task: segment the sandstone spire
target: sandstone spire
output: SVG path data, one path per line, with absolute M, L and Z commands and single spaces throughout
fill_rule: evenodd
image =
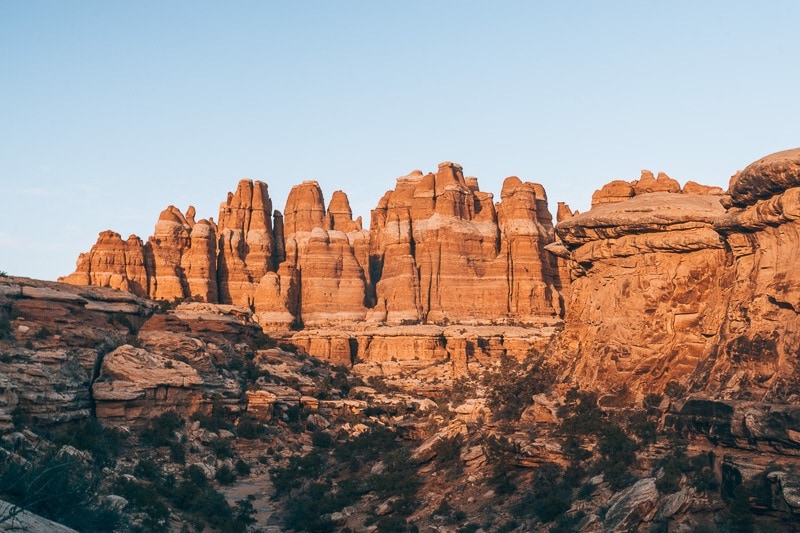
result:
M 241 180 L 235 193 L 229 194 L 227 200 L 220 205 L 218 228 L 218 253 L 217 264 L 219 295 L 219 302 L 248 306 L 253 306 L 253 296 L 257 285 L 265 274 L 274 267 L 272 263 L 275 248 L 271 221 L 272 205 L 266 184 L 259 181 Z

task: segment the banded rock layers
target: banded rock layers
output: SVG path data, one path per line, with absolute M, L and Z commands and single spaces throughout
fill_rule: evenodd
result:
M 560 222 L 557 228 L 573 279 L 570 285 L 564 331 L 558 341 L 562 356 L 570 363 L 569 376 L 582 387 L 610 393 L 643 395 L 664 390 L 670 380 L 690 391 L 726 398 L 766 401 L 798 401 L 797 354 L 800 349 L 800 277 L 795 266 L 800 258 L 800 148 L 766 156 L 732 178 L 728 194 L 689 182 L 682 190 L 662 175 L 656 180 L 643 174 L 643 180 L 661 192 L 639 191 L 635 183 L 613 182 L 594 194 L 592 210 Z
M 440 323 L 525 323 L 562 314 L 561 282 L 556 258 L 543 249 L 556 238 L 543 187 L 511 177 L 504 182 L 500 202 L 494 205 L 492 194 L 479 191 L 476 178 L 464 178 L 461 166 L 443 162 L 436 173 L 416 172 L 398 179 L 395 190 L 387 192 L 372 214 L 370 230 L 364 230 L 360 219 L 353 220 L 348 198 L 342 191 L 335 191 L 326 209 L 320 185 L 310 180 L 293 187 L 283 213 L 273 211 L 266 184 L 243 179 L 220 207 L 218 224 L 211 219 L 195 221 L 193 207 L 184 214 L 172 205 L 161 213 L 153 235 L 146 243 L 134 235 L 126 241 L 112 231 L 103 232 L 90 252 L 80 255 L 75 272 L 61 280 L 72 284 L 107 286 L 162 300 L 190 299 L 250 307 L 263 327 L 270 329 L 304 326 L 322 327 L 365 321 L 375 324 Z

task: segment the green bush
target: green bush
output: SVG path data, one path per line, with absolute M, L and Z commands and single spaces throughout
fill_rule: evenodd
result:
M 161 469 L 157 463 L 151 459 L 142 459 L 138 461 L 133 473 L 136 477 L 151 481 L 154 481 L 160 479 L 162 475 Z
M 78 449 L 88 451 L 99 466 L 106 466 L 112 464 L 122 449 L 127 436 L 123 431 L 113 427 L 104 427 L 96 418 L 87 418 L 77 423 L 66 426 L 53 435 L 53 439 L 57 444 L 73 446 Z
M 97 498 L 98 479 L 95 473 L 82 462 L 66 456 L 60 457 L 51 453 L 39 458 L 32 458 L 24 466 L 7 457 L 0 467 L 0 498 L 35 513 L 68 526 L 86 531 L 112 531 L 119 525 L 121 517 L 117 511 L 99 502 Z
M 320 448 L 330 448 L 333 444 L 333 440 L 332 436 L 328 433 L 322 430 L 318 430 L 313 432 L 311 438 L 313 446 Z
M 442 439 L 433 445 L 432 450 L 435 454 L 435 459 L 437 466 L 441 469 L 451 471 L 457 474 L 463 471 L 463 463 L 460 457 L 462 448 L 464 445 L 464 439 L 462 435 L 458 434 L 452 437 Z
M 0 309 L 0 339 L 11 338 L 13 337 L 13 328 L 11 322 L 9 309 L 4 307 Z
M 170 410 L 152 419 L 149 425 L 141 431 L 140 438 L 143 445 L 155 447 L 169 446 L 178 440 L 174 433 L 185 425 L 185 421 L 175 410 Z
M 223 465 L 216 470 L 215 478 L 220 484 L 225 485 L 231 485 L 236 482 L 237 477 L 236 472 L 227 465 Z
M 484 376 L 483 383 L 487 390 L 486 402 L 496 419 L 503 420 L 518 419 L 523 410 L 531 405 L 533 396 L 550 390 L 555 382 L 556 368 L 547 364 L 544 358 L 529 355 L 524 361 L 520 362 L 507 355 L 502 355 L 499 367 L 488 373 Z
M 141 512 L 144 516 L 143 525 L 148 531 L 167 531 L 168 520 L 170 512 L 169 509 L 161 499 L 156 489 L 150 484 L 134 481 L 130 481 L 124 478 L 120 478 L 115 485 L 115 490 L 130 503 L 127 505 L 134 510 Z
M 212 432 L 218 432 L 221 428 L 230 431 L 235 430 L 231 422 L 233 416 L 229 409 L 224 404 L 219 396 L 215 396 L 211 402 L 211 406 L 208 413 L 198 411 L 192 417 L 192 419 L 200 422 L 200 426 Z
M 313 451 L 305 456 L 294 456 L 289 459 L 287 466 L 283 467 L 276 467 L 270 470 L 271 478 L 275 491 L 272 498 L 277 499 L 284 495 L 288 494 L 292 489 L 299 488 L 304 480 L 317 478 L 325 466 L 324 456 L 315 451 Z
M 246 476 L 250 475 L 251 471 L 251 465 L 240 459 L 236 461 L 235 466 L 236 473 L 240 476 Z
M 237 437 L 247 439 L 258 439 L 266 433 L 266 426 L 250 415 L 245 415 L 240 417 L 236 426 L 235 431 Z
M 215 454 L 218 459 L 233 458 L 234 454 L 230 441 L 220 438 L 214 438 L 209 444 L 209 446 Z

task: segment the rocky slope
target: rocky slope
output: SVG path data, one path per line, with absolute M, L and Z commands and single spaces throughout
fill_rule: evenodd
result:
M 443 531 L 794 531 L 800 516 L 800 412 L 797 381 L 798 281 L 793 266 L 799 249 L 800 149 L 760 159 L 732 178 L 728 192 L 645 172 L 634 182 L 615 181 L 594 193 L 592 210 L 579 215 L 560 204 L 555 234 L 542 187 L 508 177 L 498 204 L 455 164 L 442 164 L 436 173 L 407 175 L 379 202 L 368 231 L 353 219 L 345 194 L 336 191 L 326 209 L 318 184 L 306 181 L 293 189 L 283 214 L 272 213 L 265 185 L 244 180 L 222 206 L 219 222 L 194 220 L 193 210 L 166 209 L 147 243 L 105 232 L 66 284 L 0 277 L 0 412 L 7 465 L 34 461 L 40 447 L 77 456 L 92 445 L 49 432 L 89 420 L 108 428 L 125 428 L 133 436 L 112 467 L 97 457 L 86 457 L 106 494 L 126 498 L 121 512 L 132 525 L 179 530 L 183 523 L 222 528 L 215 515 L 163 488 L 169 476 L 186 491 L 208 482 L 232 495 L 253 489 L 263 528 L 269 514 L 284 530 L 414 531 L 413 527 Z M 232 486 L 224 484 L 236 458 L 247 463 Z M 159 441 L 155 425 L 171 421 Z M 187 465 L 202 468 L 202 480 Z
M 671 388 L 667 396 L 648 394 L 642 403 L 619 393 L 612 405 L 556 379 L 564 370 L 543 344 L 540 355 L 512 357 L 511 345 L 530 346 L 526 335 L 494 339 L 479 327 L 447 331 L 446 345 L 437 331 L 410 333 L 409 339 L 428 338 L 416 348 L 433 354 L 417 360 L 391 360 L 402 351 L 402 326 L 382 341 L 383 360 L 353 365 L 351 372 L 303 355 L 303 349 L 264 337 L 247 307 L 192 302 L 165 307 L 121 291 L 0 277 L 2 404 L 4 469 L 21 457 L 34 469 L 52 453 L 68 454 L 86 477 L 99 483 L 90 494 L 118 510 L 116 530 L 180 530 L 185 523 L 243 531 L 250 516 L 262 530 L 393 531 L 433 528 L 443 531 L 576 531 L 729 530 L 730 525 L 765 524 L 772 531 L 790 531 L 800 509 L 797 496 L 800 415 L 792 404 L 723 401 Z M 485 353 L 470 354 L 463 361 L 446 352 L 457 340 L 486 339 Z M 220 504 L 215 494 L 227 495 L 229 502 L 249 501 L 240 514 Z M 108 430 L 122 430 L 122 445 L 110 449 Z M 314 331 L 306 330 L 308 349 L 313 354 Z M 47 515 L 74 525 L 70 515 Z M 107 431 L 85 424 L 97 420 Z

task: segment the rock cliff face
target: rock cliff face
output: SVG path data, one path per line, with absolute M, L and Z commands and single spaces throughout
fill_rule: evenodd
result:
M 599 204 L 590 211 L 560 223 L 557 231 L 569 251 L 571 275 L 565 330 L 560 342 L 567 358 L 575 358 L 571 376 L 586 388 L 601 387 L 607 391 L 627 386 L 640 387 L 644 395 L 654 385 L 662 389 L 667 382 L 691 374 L 713 346 L 713 338 L 724 320 L 724 292 L 733 283 L 726 265 L 726 252 L 723 238 L 713 229 L 713 223 L 724 211 L 717 196 L 699 196 L 660 192 L 642 194 L 622 203 Z
M 504 185 L 500 203 L 494 206 L 491 194 L 480 192 L 474 179 L 466 182 L 460 166 L 443 162 L 436 174 L 423 175 L 418 171 L 399 179 L 395 190 L 386 194 L 373 212 L 370 236 L 370 276 L 376 287 L 377 301 L 369 316 L 370 321 L 394 324 L 415 323 L 526 321 L 535 316 L 553 316 L 561 313 L 560 286 L 555 259 L 544 252 L 544 246 L 554 240 L 552 219 L 547 209 L 545 192 L 539 185 L 521 182 L 518 178 L 508 178 Z
M 593 210 L 560 223 L 557 232 L 568 252 L 571 277 L 564 333 L 558 342 L 563 356 L 572 361 L 569 375 L 582 386 L 607 392 L 624 389 L 639 395 L 662 390 L 671 380 L 691 390 L 722 398 L 767 401 L 796 401 L 798 384 L 796 355 L 800 331 L 800 279 L 793 264 L 800 258 L 800 150 L 789 150 L 760 159 L 732 178 L 728 195 L 720 195 L 718 190 L 689 182 L 682 195 L 671 180 L 645 172 L 637 183 L 613 182 L 594 194 Z
M 732 258 L 731 272 L 734 282 L 727 296 L 726 318 L 719 335 L 719 341 L 702 370 L 710 377 L 709 389 L 723 390 L 726 396 L 746 395 L 755 399 L 771 401 L 781 399 L 797 402 L 800 398 L 797 355 L 800 344 L 800 273 L 796 267 L 800 258 L 800 148 L 770 155 L 750 165 L 732 179 L 728 196 L 723 200 L 728 210 L 714 225 L 728 244 Z
M 556 238 L 543 187 L 508 177 L 501 192 L 501 201 L 495 206 L 492 194 L 479 191 L 476 178 L 465 178 L 460 165 L 442 163 L 437 173 L 423 174 L 418 171 L 397 180 L 396 189 L 387 193 L 373 212 L 370 230 L 363 230 L 360 217 L 354 221 L 346 193 L 335 191 L 327 207 L 319 183 L 309 180 L 292 188 L 283 213 L 273 212 L 266 184 L 243 179 L 220 207 L 219 220 L 196 220 L 193 207 L 184 214 L 172 205 L 161 213 L 153 235 L 145 244 L 134 235 L 125 243 L 115 232 L 103 232 L 91 251 L 80 256 L 76 272 L 62 279 L 70 284 L 107 286 L 162 300 L 194 300 L 250 307 L 264 328 L 274 330 L 302 327 L 324 327 L 367 320 L 373 324 L 476 323 L 532 323 L 543 317 L 558 317 L 564 312 L 558 261 L 543 249 Z

